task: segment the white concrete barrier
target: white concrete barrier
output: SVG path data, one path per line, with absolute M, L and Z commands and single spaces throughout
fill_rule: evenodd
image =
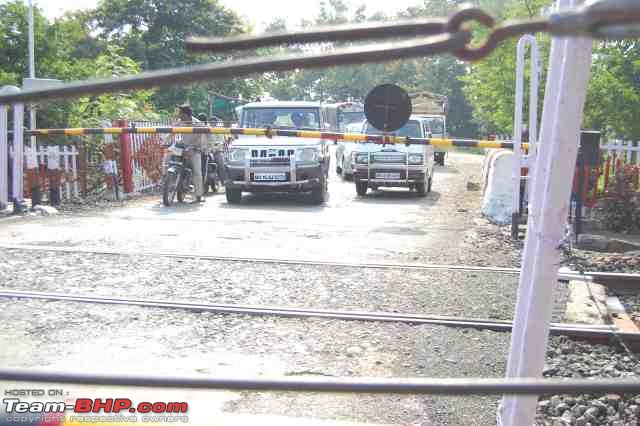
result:
M 511 176 L 513 168 L 513 163 L 515 158 L 513 152 L 509 150 L 491 150 L 486 156 L 483 173 L 483 179 L 484 185 L 483 190 L 482 213 L 490 222 L 501 225 L 505 225 L 511 223 L 512 213 L 513 186 L 511 180 Z

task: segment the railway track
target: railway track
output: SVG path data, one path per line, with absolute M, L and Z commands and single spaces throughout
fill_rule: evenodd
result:
M 430 270 L 464 271 L 471 272 L 495 273 L 515 275 L 521 274 L 519 268 L 466 265 L 386 263 L 321 261 L 304 259 L 295 260 L 272 258 L 256 258 L 199 254 L 173 251 L 149 251 L 117 250 L 83 246 L 65 247 L 47 245 L 11 244 L 0 244 L 0 249 L 13 250 L 24 250 L 67 253 L 81 253 L 116 256 L 139 256 L 218 261 L 264 263 L 275 264 L 343 267 L 354 268 L 385 269 Z M 607 285 L 612 285 L 616 284 L 628 287 L 640 287 L 640 274 L 599 272 L 595 271 L 582 272 L 561 268 L 559 276 L 559 280 L 582 279 L 590 280 Z
M 122 305 L 226 314 L 273 316 L 300 318 L 321 318 L 328 319 L 402 323 L 414 325 L 430 325 L 487 330 L 499 332 L 510 332 L 512 328 L 512 321 L 398 313 L 295 308 L 231 304 L 203 303 L 184 301 L 168 302 L 164 300 L 71 294 L 18 290 L 0 289 L 0 297 L 5 298 L 51 300 L 73 302 L 115 305 Z M 0 244 L 0 249 L 37 251 L 63 253 L 84 253 L 113 256 L 143 256 L 218 261 L 266 263 L 273 264 L 323 266 L 380 269 L 433 270 L 477 272 L 516 275 L 520 273 L 520 269 L 514 268 L 462 265 L 382 263 L 362 263 L 280 259 L 274 258 L 252 258 L 225 256 L 214 256 L 180 252 L 158 251 L 127 251 L 87 247 L 61 247 L 46 245 Z M 620 330 L 611 325 L 597 326 L 589 326 L 561 323 L 552 323 L 551 334 L 587 340 L 594 343 L 607 343 L 613 339 L 620 339 L 633 350 L 640 351 L 640 333 Z M 640 274 L 611 273 L 603 272 L 579 272 L 563 268 L 560 272 L 559 279 L 564 280 L 576 279 L 596 282 L 621 288 L 631 289 L 640 286 Z
M 0 290 L 0 298 L 34 299 L 99 304 L 132 306 L 184 310 L 195 312 L 210 312 L 222 314 L 229 314 L 305 318 L 319 318 L 341 320 L 401 323 L 413 325 L 434 325 L 459 328 L 467 328 L 500 332 L 510 332 L 513 325 L 511 321 L 412 314 L 403 314 L 383 312 L 351 311 L 319 309 L 291 308 L 273 306 L 203 303 L 184 301 L 167 302 L 167 301 L 142 298 L 131 298 L 58 293 L 18 290 Z M 573 324 L 551 323 L 551 334 L 583 339 L 595 343 L 606 343 L 613 338 L 621 338 L 628 347 L 640 348 L 640 333 L 622 331 L 610 326 L 586 326 Z

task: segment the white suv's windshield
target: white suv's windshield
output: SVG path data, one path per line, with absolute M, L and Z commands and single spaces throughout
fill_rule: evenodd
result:
M 368 134 L 378 135 L 383 134 L 392 134 L 396 136 L 416 138 L 421 138 L 420 125 L 419 121 L 415 120 L 409 120 L 403 127 L 398 130 L 394 132 L 382 132 L 375 128 L 371 124 L 367 123 L 365 133 Z
M 315 108 L 248 108 L 243 111 L 242 127 L 249 128 L 265 128 L 269 127 L 276 128 L 283 128 L 312 129 L 316 130 L 320 128 L 319 113 L 319 109 Z

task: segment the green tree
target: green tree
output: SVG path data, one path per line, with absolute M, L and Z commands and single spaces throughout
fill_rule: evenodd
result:
M 83 14 L 68 14 L 51 23 L 46 18 L 38 7 L 34 7 L 34 29 L 36 76 L 40 78 L 51 78 L 65 80 L 75 80 L 88 78 L 92 58 L 96 55 L 100 48 L 96 40 L 91 37 L 88 23 L 89 17 Z M 27 54 L 28 38 L 28 26 L 27 22 L 28 8 L 22 0 L 6 2 L 0 5 L 0 57 L 0 85 L 8 84 L 22 86 L 22 79 L 28 75 L 28 58 Z M 71 104 L 63 102 L 43 104 L 39 110 L 38 122 L 41 127 L 63 127 L 68 124 L 68 117 Z
M 89 126 L 100 127 L 103 120 L 113 120 L 121 118 L 126 118 L 132 120 L 154 120 L 160 118 L 149 101 L 154 91 L 146 90 L 137 90 L 139 91 L 126 92 L 80 98 L 74 101 L 70 116 L 69 124 L 74 127 Z M 140 72 L 140 67 L 133 59 L 123 56 L 121 48 L 111 45 L 90 64 L 89 78 L 101 78 L 114 77 L 133 74 Z
M 463 91 L 473 108 L 473 117 L 484 132 L 512 132 L 515 94 L 516 48 L 518 40 L 512 39 L 504 42 L 489 56 L 469 66 L 469 73 L 461 78 L 464 84 Z M 504 19 L 533 17 L 539 15 L 542 9 L 549 6 L 551 0 L 510 0 L 505 5 L 500 18 Z M 548 36 L 542 35 L 536 35 L 540 49 L 540 89 L 539 96 L 541 109 L 546 78 L 547 59 L 550 45 Z M 528 90 L 525 90 L 525 118 L 528 113 Z M 529 79 L 529 59 L 527 57 L 525 75 Z
M 594 50 L 593 63 L 585 108 L 585 116 L 584 127 L 600 130 L 612 129 L 613 134 L 608 136 L 616 136 L 636 140 L 640 139 L 640 43 L 631 39 L 630 41 L 612 42 L 603 43 Z
M 189 55 L 184 48 L 184 40 L 188 35 L 211 36 L 226 36 L 241 33 L 246 29 L 239 17 L 232 11 L 227 9 L 214 0 L 101 0 L 95 13 L 94 28 L 103 40 L 123 46 L 125 55 L 134 59 L 146 70 L 172 67 L 208 61 L 225 60 L 227 57 L 208 55 Z M 193 85 L 186 88 L 169 88 L 156 92 L 152 99 L 157 108 L 163 110 L 172 111 L 175 105 L 188 100 L 194 105 L 194 110 L 206 111 L 209 90 L 234 95 L 252 95 L 255 90 L 260 90 L 259 81 L 250 79 L 236 80 Z
M 355 100 L 363 100 L 368 92 L 379 83 L 396 83 L 410 91 L 429 91 L 446 95 L 449 99 L 449 115 L 448 120 L 450 132 L 458 136 L 473 136 L 477 131 L 471 120 L 471 109 L 462 91 L 462 84 L 458 77 L 466 74 L 467 70 L 466 66 L 452 56 L 410 59 L 388 62 L 353 66 L 333 67 L 320 70 L 305 70 L 288 73 L 278 73 L 268 80 L 265 86 L 267 91 L 273 96 L 279 99 L 300 99 L 330 101 Z M 367 17 L 365 7 L 358 8 L 351 20 L 346 17 L 347 9 L 340 0 L 321 3 L 320 15 L 304 25 L 329 25 L 350 22 L 377 21 L 390 19 L 386 16 L 379 13 Z M 404 19 L 447 14 L 455 7 L 456 3 L 445 0 L 425 0 L 422 4 L 408 9 L 397 16 Z M 283 30 L 285 25 L 282 22 L 272 25 L 272 29 Z M 342 44 L 330 44 L 330 48 L 342 46 Z M 317 48 L 326 48 L 326 44 Z

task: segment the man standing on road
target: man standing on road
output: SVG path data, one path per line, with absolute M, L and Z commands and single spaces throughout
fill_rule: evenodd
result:
M 182 144 L 194 147 L 195 149 L 191 158 L 191 164 L 194 188 L 194 195 L 197 202 L 205 202 L 204 195 L 202 169 L 202 154 L 206 149 L 207 142 L 205 134 L 186 134 L 186 133 L 182 135 Z M 179 113 L 179 125 L 186 127 L 194 126 L 193 112 L 191 106 L 188 104 L 183 104 L 178 107 Z

